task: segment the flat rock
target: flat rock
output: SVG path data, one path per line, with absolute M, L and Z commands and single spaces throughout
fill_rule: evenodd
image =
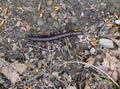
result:
M 118 19 L 119 20 L 115 20 L 115 23 L 118 25 L 120 25 L 120 20 Z
M 99 40 L 99 44 L 104 47 L 107 48 L 116 48 L 114 46 L 114 42 L 112 40 L 104 38 L 102 38 Z

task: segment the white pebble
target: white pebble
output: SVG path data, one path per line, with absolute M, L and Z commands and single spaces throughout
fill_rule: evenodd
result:
M 120 20 L 118 19 L 119 20 L 115 20 L 115 23 L 118 25 L 120 25 Z
M 96 51 L 95 48 L 91 48 L 90 51 L 91 54 L 95 54 Z
M 114 48 L 114 44 L 112 40 L 103 38 L 102 37 L 99 41 L 99 44 L 104 47 L 109 48 Z

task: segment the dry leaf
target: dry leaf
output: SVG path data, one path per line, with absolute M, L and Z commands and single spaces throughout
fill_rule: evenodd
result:
M 116 63 L 118 59 L 114 56 L 110 56 L 110 61 Z
M 117 70 L 117 66 L 116 61 L 117 63 L 117 58 L 114 56 L 109 55 L 111 54 L 106 53 L 106 59 L 109 61 L 110 65 L 109 63 L 110 67 L 110 70 L 115 70 L 113 71 Z
M 115 71 L 112 73 L 112 77 L 116 82 L 118 79 L 118 75 L 119 75 L 117 71 Z
M 27 69 L 27 66 L 25 64 L 19 63 L 12 63 L 11 65 L 15 70 L 21 74 Z
M 110 70 L 115 70 L 113 71 L 117 70 L 117 66 L 114 62 L 110 62 Z
M 88 66 L 90 65 L 94 65 L 95 59 L 94 57 L 92 60 L 87 61 L 87 64 L 89 64 L 84 66 L 86 67 L 90 67 Z
M 84 89 L 91 89 L 88 83 L 88 81 L 85 81 L 86 84 Z
M 4 74 L 4 76 L 6 76 L 11 82 L 11 83 L 15 84 L 16 82 L 21 81 L 21 78 L 17 72 L 15 71 L 14 70 L 10 65 L 9 63 L 4 60 L 5 59 L 0 58 L 0 72 Z
M 85 61 L 89 61 L 94 59 L 93 56 L 91 56 Z
M 109 60 L 106 58 L 104 58 L 102 64 L 104 68 L 108 70 L 110 67 Z

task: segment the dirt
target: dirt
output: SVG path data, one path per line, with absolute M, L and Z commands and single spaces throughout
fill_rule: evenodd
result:
M 15 80 L 14 84 L 2 70 L 3 67 L 0 64 L 0 89 L 15 89 L 13 88 L 22 89 L 119 89 L 120 87 L 120 51 L 120 25 L 116 24 L 114 20 L 120 20 L 120 0 L 28 0 L 0 0 L 0 57 L 10 64 L 10 65 L 6 65 L 11 68 L 12 63 L 21 63 L 27 67 L 24 72 L 18 74 L 21 79 L 20 81 Z M 75 31 L 79 31 L 83 34 L 79 35 L 66 37 L 55 40 L 42 42 L 40 41 L 35 41 L 29 40 L 29 36 L 42 37 L 49 37 L 68 32 L 73 32 Z M 101 43 L 98 41 L 103 38 L 106 41 L 111 40 L 111 44 L 107 44 L 107 42 Z M 13 71 L 16 71 L 15 68 L 13 68 Z M 110 46 L 105 47 L 106 44 Z

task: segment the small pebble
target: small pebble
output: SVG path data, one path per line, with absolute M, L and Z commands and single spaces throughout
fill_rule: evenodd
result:
M 58 28 L 59 27 L 59 23 L 55 21 L 54 23 L 53 21 L 53 27 Z
M 96 51 L 95 48 L 92 47 L 90 50 L 91 55 L 92 54 L 95 54 Z
M 37 22 L 37 25 L 42 26 L 44 25 L 44 23 L 43 19 L 39 19 Z
M 31 47 L 29 47 L 29 52 L 32 52 L 33 48 Z
M 38 28 L 37 26 L 37 31 L 40 31 L 41 29 L 40 25 Z
M 71 20 L 72 23 L 76 23 L 78 21 L 76 17 L 72 17 Z
M 104 47 L 109 48 L 116 48 L 114 46 L 114 42 L 112 40 L 104 38 L 102 38 L 99 40 L 99 44 Z
M 59 72 L 52 72 L 52 75 L 58 77 L 59 76 Z
M 118 25 L 120 25 L 120 20 L 118 19 L 119 20 L 115 20 L 115 23 Z
M 85 50 L 84 55 L 87 55 L 85 56 L 90 55 L 90 52 L 87 50 Z

